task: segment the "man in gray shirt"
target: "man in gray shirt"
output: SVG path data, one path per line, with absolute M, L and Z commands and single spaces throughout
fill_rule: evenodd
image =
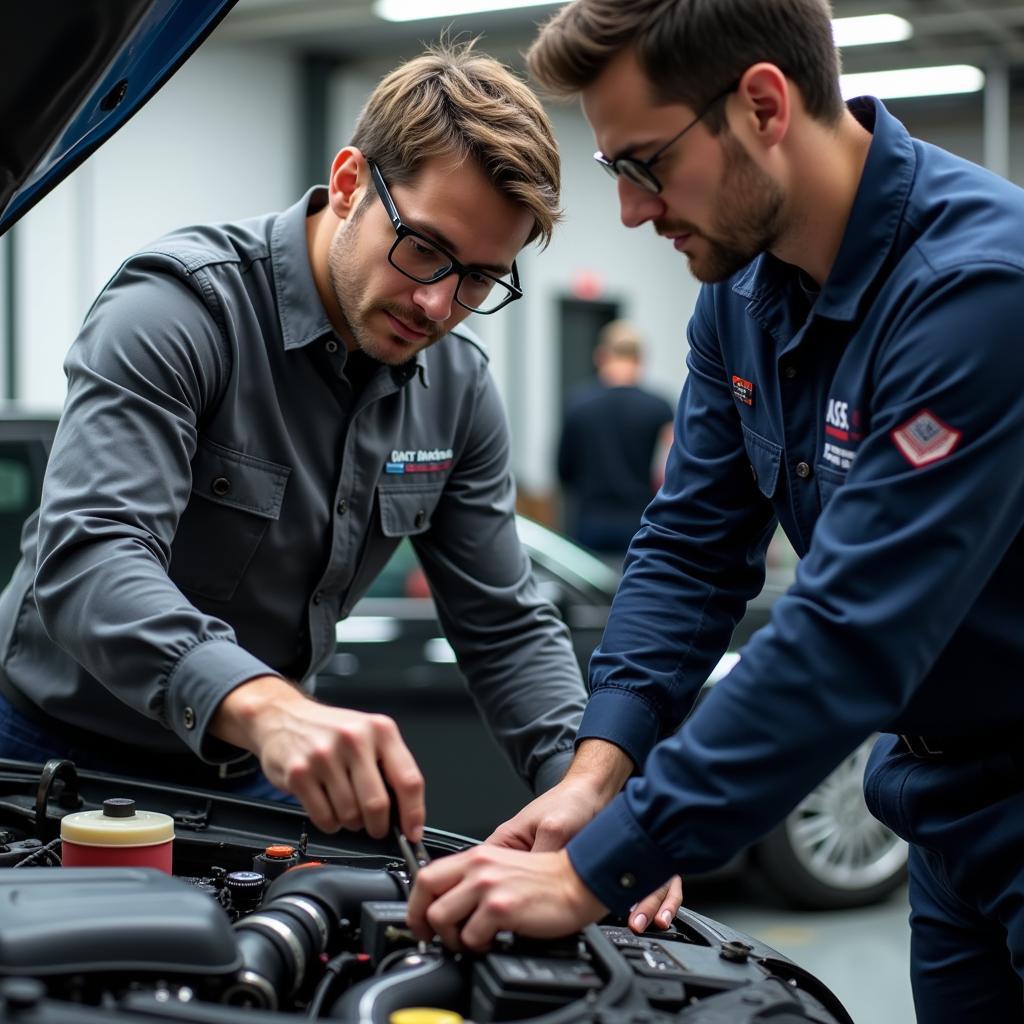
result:
M 507 423 L 482 349 L 461 322 L 470 312 L 493 313 L 522 294 L 514 257 L 533 239 L 547 240 L 558 214 L 559 162 L 549 123 L 534 95 L 502 66 L 464 46 L 434 49 L 385 77 L 368 101 L 350 143 L 335 156 L 328 186 L 314 188 L 284 213 L 172 233 L 126 261 L 99 295 L 67 357 L 68 397 L 50 458 L 40 512 L 26 524 L 21 562 L 0 600 L 0 756 L 73 756 L 80 765 L 267 796 L 272 786 L 295 796 L 321 830 L 364 827 L 376 837 L 387 830 L 391 784 L 406 834 L 418 839 L 424 821 L 423 778 L 391 719 L 316 703 L 303 688 L 334 652 L 336 622 L 347 615 L 404 537 L 411 538 L 433 590 L 440 618 L 487 722 L 520 773 L 538 793 L 562 778 L 586 696 L 565 627 L 537 592 L 516 533 Z

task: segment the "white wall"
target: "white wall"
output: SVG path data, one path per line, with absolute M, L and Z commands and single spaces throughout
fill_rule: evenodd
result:
M 27 407 L 58 409 L 64 398 L 63 357 L 96 293 L 127 255 L 167 231 L 187 223 L 231 219 L 278 209 L 293 202 L 301 192 L 298 167 L 298 79 L 293 59 L 284 53 L 257 47 L 222 46 L 211 42 L 205 45 L 128 124 L 15 226 L 17 281 L 18 396 Z

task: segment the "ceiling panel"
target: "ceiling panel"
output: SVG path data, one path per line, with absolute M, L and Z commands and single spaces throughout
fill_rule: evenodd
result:
M 484 33 L 487 49 L 511 59 L 528 44 L 538 24 L 557 9 L 556 5 L 404 23 L 386 23 L 372 13 L 372 0 L 241 0 L 217 33 L 222 40 L 267 42 L 314 53 L 331 54 L 347 60 L 393 56 L 396 60 L 417 51 L 423 41 L 434 39 L 445 29 L 472 35 Z M 968 62 L 984 66 L 997 63 L 1024 68 L 1024 4 L 1019 0 L 894 0 L 875 4 L 862 0 L 840 0 L 833 5 L 836 17 L 885 12 L 903 15 L 914 25 L 914 37 L 903 43 L 850 48 L 843 52 L 845 69 L 855 71 L 935 63 Z

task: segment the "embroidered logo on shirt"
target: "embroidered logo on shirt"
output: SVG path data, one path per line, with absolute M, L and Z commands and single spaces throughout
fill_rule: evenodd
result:
M 826 436 L 833 440 L 825 441 L 823 451 L 823 460 L 842 470 L 849 470 L 857 453 L 847 445 L 858 443 L 862 439 L 859 410 L 850 410 L 848 401 L 830 398 L 827 406 L 824 431 Z
M 847 470 L 851 467 L 856 456 L 856 452 L 850 449 L 829 442 L 825 442 L 822 455 L 824 461 L 829 463 L 838 469 L 843 470 Z
M 404 474 L 422 472 L 438 472 L 450 469 L 453 459 L 453 449 L 412 450 L 393 450 L 385 466 L 385 472 L 390 475 Z
M 949 426 L 928 410 L 921 410 L 905 423 L 891 432 L 892 439 L 898 449 L 912 466 L 919 468 L 939 460 L 945 457 L 955 450 L 962 436 L 961 432 Z
M 843 440 L 849 440 L 849 426 L 848 403 L 834 399 L 829 399 L 826 415 L 826 433 Z
M 735 399 L 740 402 L 749 406 L 753 406 L 754 392 L 754 384 L 738 376 L 734 375 L 731 380 L 732 386 L 732 393 Z

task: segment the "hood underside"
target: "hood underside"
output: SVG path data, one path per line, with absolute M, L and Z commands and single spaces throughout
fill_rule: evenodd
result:
M 39 0 L 31 4 L 7 5 L 0 36 L 0 235 L 81 163 L 148 101 L 206 38 L 238 0 Z

